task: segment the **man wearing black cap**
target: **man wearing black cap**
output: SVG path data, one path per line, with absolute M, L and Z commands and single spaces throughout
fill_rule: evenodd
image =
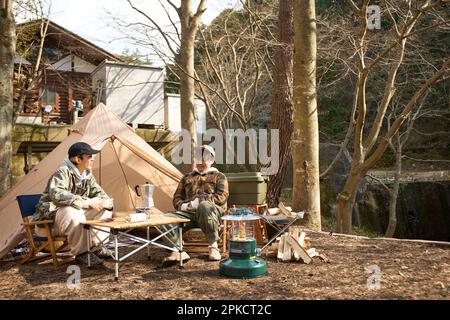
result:
M 92 148 L 89 144 L 82 142 L 77 142 L 70 147 L 68 151 L 68 157 L 64 158 L 64 162 L 50 178 L 48 182 L 45 190 L 36 208 L 36 212 L 32 219 L 36 221 L 50 219 L 54 219 L 53 234 L 67 236 L 71 254 L 75 255 L 79 260 L 83 261 L 87 260 L 85 253 L 87 250 L 88 238 L 80 222 L 96 219 L 101 219 L 111 217 L 111 212 L 107 209 L 112 209 L 113 203 L 112 201 L 97 182 L 92 174 L 92 167 L 95 155 L 100 151 Z M 93 231 L 101 240 L 107 233 Z M 92 255 L 91 261 L 95 264 L 102 261 Z M 107 252 L 101 251 L 97 253 L 100 256 L 107 256 Z M 98 239 L 92 235 L 93 244 L 98 243 Z M 37 228 L 38 236 L 41 231 Z

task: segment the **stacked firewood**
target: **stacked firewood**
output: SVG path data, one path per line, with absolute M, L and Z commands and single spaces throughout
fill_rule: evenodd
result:
M 330 260 L 324 255 L 319 253 L 316 249 L 311 247 L 311 239 L 306 236 L 305 232 L 301 232 L 300 227 L 292 226 L 289 231 L 279 237 L 267 248 L 263 252 L 264 257 L 277 257 L 278 260 L 283 262 L 298 261 L 308 264 L 312 262 L 314 257 L 318 257 L 327 262 Z
M 284 202 L 280 202 L 277 208 L 269 208 L 266 213 L 266 214 L 271 215 L 283 215 L 288 217 L 293 218 L 297 216 L 297 213 L 293 212 L 291 207 L 287 206 L 287 207 L 282 203 Z

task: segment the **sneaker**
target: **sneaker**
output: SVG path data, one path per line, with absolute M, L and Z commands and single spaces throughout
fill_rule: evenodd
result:
M 164 258 L 162 262 L 162 266 L 164 267 L 168 266 L 173 265 L 180 261 L 180 256 L 179 252 L 173 251 L 169 256 Z M 190 257 L 187 253 L 183 251 L 181 255 L 183 262 L 187 261 L 191 258 Z
M 208 257 L 210 261 L 217 261 L 221 260 L 221 256 L 220 251 L 218 247 L 217 242 L 214 242 L 212 245 L 208 246 L 209 250 L 209 255 Z
M 91 252 L 90 253 L 90 265 L 93 266 L 98 265 L 102 265 L 103 263 L 102 259 L 101 259 L 95 254 Z M 77 261 L 82 263 L 88 265 L 88 252 L 86 252 L 82 254 L 76 256 L 76 259 Z
M 113 255 L 111 251 L 104 247 L 98 247 L 93 251 L 97 257 L 102 258 L 113 258 Z

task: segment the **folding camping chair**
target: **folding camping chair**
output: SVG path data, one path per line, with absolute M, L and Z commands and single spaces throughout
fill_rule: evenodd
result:
M 41 196 L 41 194 L 33 194 L 31 195 L 20 195 L 16 197 L 23 220 L 22 224 L 26 231 L 29 244 L 29 251 L 27 256 L 22 259 L 21 264 L 32 261 L 52 256 L 54 266 L 56 266 L 73 260 L 73 257 L 64 259 L 56 255 L 68 246 L 67 237 L 63 236 L 55 237 L 52 233 L 50 224 L 54 223 L 54 220 L 30 221 L 29 218 L 35 213 L 35 207 Z M 34 230 L 35 225 L 43 225 L 47 233 L 47 237 L 39 237 L 35 235 Z M 55 249 L 55 241 L 61 241 L 64 243 L 59 248 Z M 49 249 L 51 252 L 42 252 Z

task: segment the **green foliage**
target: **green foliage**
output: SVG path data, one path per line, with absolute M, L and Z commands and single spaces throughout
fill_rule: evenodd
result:
M 406 189 L 408 185 L 408 182 L 400 182 L 399 184 L 399 188 L 400 192 L 404 192 Z
M 346 129 L 348 125 L 347 119 L 349 118 L 349 114 L 351 109 L 351 105 L 343 104 L 343 101 L 326 97 L 319 96 L 318 102 L 319 108 L 319 127 L 322 134 L 321 140 L 328 141 L 338 141 L 343 139 L 345 135 Z
M 360 236 L 364 236 L 372 238 L 383 236 L 383 235 L 379 233 L 369 229 L 367 227 L 363 226 L 359 227 L 353 226 L 352 229 L 353 233 Z
M 335 218 L 323 215 L 321 215 L 321 223 L 322 231 L 330 232 L 334 232 L 336 228 L 336 220 Z
M 395 164 L 395 160 L 396 162 L 395 156 L 390 150 L 386 150 L 385 152 L 377 162 L 375 166 L 375 168 L 392 168 Z
M 292 204 L 292 189 L 282 189 L 281 192 L 280 197 L 280 201 L 284 203 L 287 206 L 291 206 Z
M 351 10 L 346 2 L 347 1 L 337 0 L 317 0 L 316 3 L 316 8 L 317 16 L 326 12 L 330 12 L 336 15 L 342 15 L 342 14 Z
M 379 237 L 383 235 L 379 233 L 372 230 L 371 230 L 365 226 L 358 227 L 353 225 L 352 230 L 352 234 L 373 238 Z M 321 221 L 322 231 L 329 232 L 335 232 L 336 228 L 336 220 L 335 218 L 322 215 L 321 217 Z
M 335 232 L 336 228 L 336 220 L 335 218 L 325 214 L 321 214 L 321 223 L 322 231 L 329 232 Z M 382 235 L 372 230 L 366 226 L 359 227 L 353 226 L 352 229 L 352 233 L 358 235 L 369 237 L 378 237 L 382 236 Z M 282 189 L 280 199 L 281 203 L 282 202 L 287 206 L 292 206 L 292 189 Z

